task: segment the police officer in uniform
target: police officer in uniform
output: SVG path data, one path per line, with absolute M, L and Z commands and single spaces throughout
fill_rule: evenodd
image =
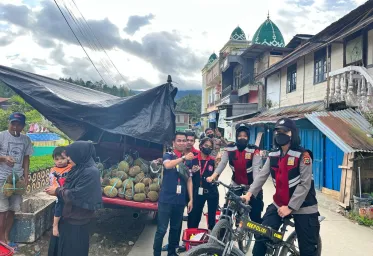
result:
M 219 201 L 219 195 L 218 190 L 216 185 L 206 182 L 206 178 L 211 176 L 214 172 L 215 166 L 215 159 L 210 156 L 213 149 L 213 140 L 210 138 L 203 138 L 200 143 L 200 151 L 196 157 L 192 161 L 190 168 L 193 174 L 192 178 L 193 182 L 193 209 L 190 213 L 188 219 L 188 228 L 198 228 L 201 218 L 205 202 L 207 202 L 208 206 L 208 229 L 212 230 L 215 225 L 215 218 L 218 205 Z
M 266 162 L 258 176 L 254 181 L 247 194 L 242 197 L 249 201 L 256 197 L 270 174 L 276 189 L 273 199 L 273 203 L 269 205 L 263 218 L 262 224 L 278 230 L 282 223 L 282 218 L 291 215 L 294 217 L 295 227 L 301 256 L 315 256 L 317 255 L 320 226 L 318 219 L 319 214 L 312 172 L 312 160 L 309 153 L 300 146 L 300 141 L 295 122 L 287 118 L 282 118 L 275 124 L 275 144 L 278 148 L 270 153 Z M 253 256 L 264 256 L 266 252 L 266 247 L 264 237 L 256 242 L 253 251 Z
M 260 150 L 257 146 L 248 144 L 250 137 L 249 125 L 245 123 L 240 123 L 236 125 L 236 143 L 230 144 L 227 147 L 225 152 L 223 153 L 222 158 L 213 175 L 205 180 L 211 182 L 214 180 L 222 173 L 228 162 L 233 172 L 232 179 L 232 185 L 251 185 L 255 179 L 259 172 L 261 164 Z M 250 213 L 250 218 L 254 221 L 260 223 L 261 221 L 261 213 L 263 210 L 264 205 L 263 200 L 263 193 L 261 189 L 256 197 L 256 198 L 249 202 L 252 207 L 252 211 Z M 244 191 L 237 191 L 237 193 L 240 197 Z

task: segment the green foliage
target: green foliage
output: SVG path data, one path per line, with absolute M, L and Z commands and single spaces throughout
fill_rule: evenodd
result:
M 30 159 L 30 173 L 36 172 L 40 170 L 45 170 L 45 169 L 53 167 L 55 165 L 53 159 L 51 155 L 47 155 L 43 156 L 31 156 Z
M 364 112 L 364 115 L 368 122 L 373 126 L 373 111 L 369 111 L 371 112 Z
M 348 218 L 352 220 L 357 222 L 358 224 L 366 226 L 373 226 L 373 219 L 370 219 L 366 217 L 362 217 L 358 214 L 353 212 L 350 212 Z
M 15 92 L 12 90 L 6 85 L 0 81 L 0 97 L 5 98 L 9 98 L 15 95 Z
M 192 122 L 197 122 L 200 120 L 201 108 L 201 96 L 199 95 L 189 95 L 185 96 L 176 101 L 177 104 L 176 109 L 177 110 L 193 113 L 191 115 L 191 117 Z
M 93 82 L 89 81 L 85 81 L 80 78 L 75 80 L 70 77 L 71 78 L 60 78 L 61 81 L 65 81 L 71 83 L 88 88 L 99 91 L 105 92 L 105 93 L 120 97 L 125 97 L 134 95 L 136 94 L 132 91 L 123 86 L 119 86 L 119 88 L 115 85 L 110 87 L 106 84 L 103 83 L 103 81 L 99 81 Z

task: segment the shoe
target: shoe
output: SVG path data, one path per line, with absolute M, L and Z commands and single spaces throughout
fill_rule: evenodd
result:
M 180 245 L 177 251 L 179 253 L 185 252 L 186 250 L 186 249 L 185 245 L 182 245 L 181 247 Z
M 166 244 L 166 245 L 162 247 L 162 251 L 168 251 L 168 244 Z

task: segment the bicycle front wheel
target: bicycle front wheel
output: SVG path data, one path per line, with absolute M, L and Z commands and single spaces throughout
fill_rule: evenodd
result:
M 295 231 L 293 231 L 289 236 L 286 241 L 290 246 L 291 244 L 291 248 L 283 246 L 279 255 L 280 256 L 287 256 L 300 255 L 300 254 L 298 246 L 298 242 L 297 235 Z M 321 256 L 322 248 L 322 243 L 321 236 L 319 236 L 317 252 L 316 256 Z
M 226 219 L 220 219 L 216 224 L 211 232 L 210 236 L 211 236 L 224 243 L 225 244 L 231 241 L 233 234 L 231 233 L 232 227 L 231 222 Z M 215 240 L 211 238 L 210 237 L 208 243 L 218 244 L 219 243 Z
M 239 248 L 244 254 L 248 253 L 250 247 L 254 237 L 253 234 L 254 233 L 247 232 L 242 240 L 239 240 L 238 243 Z
M 204 243 L 206 244 L 199 245 L 193 248 L 186 252 L 185 256 L 223 256 L 224 249 L 225 249 L 223 246 L 211 243 Z M 232 256 L 244 256 L 244 255 L 241 251 L 234 247 L 233 246 L 232 252 L 229 254 Z

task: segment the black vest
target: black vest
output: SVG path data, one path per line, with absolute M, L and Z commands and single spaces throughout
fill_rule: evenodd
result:
M 244 151 L 239 151 L 235 145 L 233 146 L 227 147 L 227 151 L 229 156 L 229 164 L 233 172 L 232 179 L 236 184 L 243 185 L 251 185 L 253 182 L 253 171 L 252 166 L 254 154 L 260 149 L 254 145 L 250 145 L 243 150 Z
M 295 150 L 289 150 L 285 156 L 281 157 L 281 150 L 277 150 L 269 153 L 270 165 L 270 169 L 272 180 L 276 189 L 275 195 L 273 197 L 275 203 L 280 207 L 288 204 L 296 188 L 300 182 L 300 166 L 301 156 L 306 151 L 302 148 Z M 311 206 L 317 204 L 316 193 L 314 185 L 314 181 L 312 177 L 311 187 L 306 197 L 304 202 L 301 206 L 301 208 Z

